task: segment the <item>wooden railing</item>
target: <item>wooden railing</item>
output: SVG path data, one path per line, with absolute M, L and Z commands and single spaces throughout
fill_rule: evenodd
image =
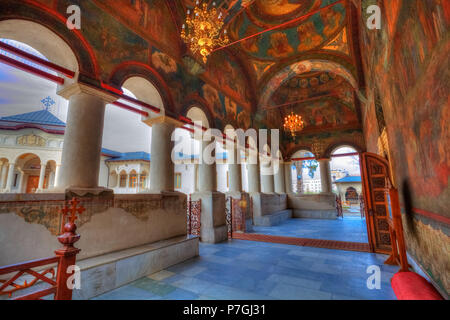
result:
M 0 268 L 0 276 L 16 273 L 7 280 L 0 280 L 0 295 L 7 295 L 11 298 L 18 291 L 30 288 L 40 281 L 50 286 L 50 287 L 14 298 L 14 300 L 39 300 L 50 295 L 54 294 L 54 300 L 72 300 L 72 288 L 68 283 L 69 278 L 73 275 L 74 270 L 69 272 L 70 266 L 75 266 L 76 260 L 76 255 L 81 251 L 73 246 L 80 239 L 80 235 L 76 234 L 76 227 L 75 222 L 77 218 L 77 214 L 81 214 L 85 209 L 79 205 L 80 202 L 75 198 L 69 201 L 69 206 L 65 205 L 61 210 L 64 225 L 62 228 L 61 235 L 58 236 L 58 240 L 64 247 L 54 252 L 56 256 L 3 267 Z M 38 272 L 33 270 L 33 268 L 40 268 L 57 263 L 56 271 L 55 275 L 55 267 L 51 267 Z M 23 276 L 33 276 L 32 281 L 23 280 Z M 21 280 L 23 283 L 16 283 Z

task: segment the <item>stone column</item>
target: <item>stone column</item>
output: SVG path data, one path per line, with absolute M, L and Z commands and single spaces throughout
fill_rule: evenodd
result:
M 54 187 L 57 188 L 58 186 L 58 181 L 60 173 L 61 164 L 56 164 L 55 174 L 54 183 Z
M 23 186 L 25 173 L 22 171 L 20 171 L 20 176 L 19 189 L 18 187 L 19 193 L 24 193 L 22 192 Z
M 249 193 L 257 193 L 261 192 L 260 176 L 259 159 L 257 159 L 257 163 L 255 164 L 249 164 L 247 165 L 248 171 L 248 187 Z
M 46 170 L 46 164 L 41 163 L 40 173 L 38 186 L 38 190 L 41 191 L 44 189 L 45 176 Z
M 70 101 L 62 157 L 62 165 L 58 180 L 58 184 L 59 188 L 75 190 L 91 190 L 103 191 L 106 189 L 98 187 L 103 132 L 105 107 L 107 103 L 115 101 L 116 97 L 98 89 L 80 83 L 76 83 L 65 87 L 57 93 Z
M 194 192 L 195 192 L 199 191 L 198 180 L 198 175 L 199 167 L 198 163 L 195 163 L 194 166 Z
M 127 176 L 126 185 L 126 189 L 129 189 L 130 187 L 130 174 L 129 173 L 125 176 Z
M 120 188 L 120 184 L 121 176 L 120 174 L 115 175 L 117 176 L 116 187 L 116 188 Z
M 322 193 L 332 193 L 332 183 L 330 165 L 330 159 L 320 159 L 318 161 L 320 165 L 321 184 L 322 186 Z
M 211 243 L 216 243 L 224 241 L 227 239 L 227 231 L 225 205 L 225 196 L 223 193 L 217 192 L 217 181 L 216 160 L 211 164 L 205 163 L 204 152 L 207 146 L 214 142 L 214 138 L 210 141 L 201 141 L 201 150 L 202 154 L 200 158 L 199 169 L 199 191 L 191 195 L 191 200 L 196 201 L 201 200 L 201 233 L 200 238 L 202 242 Z M 213 155 L 215 158 L 215 151 Z
M 285 167 L 284 163 L 280 160 L 278 167 L 279 168 L 275 167 L 274 170 L 278 169 L 276 173 L 275 171 L 274 177 L 275 189 L 275 193 L 282 194 L 288 193 L 286 191 L 285 171 Z
M 1 185 L 1 189 L 5 189 L 6 188 L 7 180 L 8 169 L 8 165 L 5 161 L 2 166 L 1 175 L 1 179 L 0 181 Z
M 8 172 L 7 181 L 6 185 L 5 190 L 6 193 L 10 193 L 12 190 L 14 180 L 15 164 L 10 163 L 9 166 Z
M 303 192 L 303 161 L 298 161 L 295 163 L 296 169 L 296 179 L 295 179 L 297 187 L 297 194 L 302 194 Z
M 203 161 L 199 166 L 199 192 L 217 192 L 217 176 L 216 161 L 212 164 L 208 164 Z M 202 141 L 201 146 L 201 152 L 203 153 L 206 147 L 213 142 L 207 141 Z M 215 157 L 215 151 L 214 154 Z
M 171 156 L 174 145 L 172 138 L 172 134 L 177 127 L 181 126 L 181 123 L 174 119 L 164 116 L 160 116 L 156 118 L 149 118 L 143 121 L 143 122 L 152 127 L 151 148 L 151 158 L 150 181 L 150 193 L 174 192 L 174 165 Z
M 55 176 L 55 172 L 53 171 L 51 171 L 49 175 L 48 185 L 48 189 L 53 188 L 54 188 L 55 180 L 54 181 Z
M 285 177 L 285 187 L 286 193 L 290 194 L 293 193 L 292 182 L 292 162 L 286 162 L 284 163 Z
M 242 187 L 242 179 L 241 166 L 240 161 L 239 150 L 235 149 L 233 153 L 232 158 L 229 159 L 230 163 L 228 164 L 229 174 L 229 192 L 232 193 L 238 193 L 242 192 L 243 188 Z
M 261 189 L 262 193 L 270 194 L 274 193 L 274 181 L 273 168 L 271 168 L 271 163 L 269 162 L 263 162 L 265 163 L 261 163 L 261 171 L 262 169 L 261 176 Z

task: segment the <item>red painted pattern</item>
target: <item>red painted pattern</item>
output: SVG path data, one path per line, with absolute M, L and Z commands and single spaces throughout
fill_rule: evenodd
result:
M 370 252 L 369 243 L 348 242 L 329 240 L 316 239 L 298 238 L 280 236 L 266 235 L 260 234 L 238 233 L 233 233 L 233 239 L 263 242 L 275 243 L 308 247 L 323 248 L 338 250 L 351 251 L 366 252 Z

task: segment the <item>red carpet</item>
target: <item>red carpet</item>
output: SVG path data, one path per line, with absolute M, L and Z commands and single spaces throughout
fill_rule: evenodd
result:
M 400 300 L 443 300 L 443 298 L 435 288 L 425 279 L 419 275 L 413 272 L 400 272 L 395 274 L 391 281 L 392 287 L 399 301 Z
M 314 239 L 298 238 L 278 236 L 258 234 L 242 233 L 233 233 L 232 237 L 233 239 L 242 240 L 265 242 L 284 244 L 311 247 L 350 251 L 368 252 L 370 251 L 368 243 L 347 242 L 328 240 Z

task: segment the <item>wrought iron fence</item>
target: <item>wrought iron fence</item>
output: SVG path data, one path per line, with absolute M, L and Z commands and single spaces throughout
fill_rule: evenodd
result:
M 192 201 L 190 196 L 188 196 L 187 203 L 187 233 L 188 235 L 199 236 L 201 235 L 201 199 L 197 201 Z

